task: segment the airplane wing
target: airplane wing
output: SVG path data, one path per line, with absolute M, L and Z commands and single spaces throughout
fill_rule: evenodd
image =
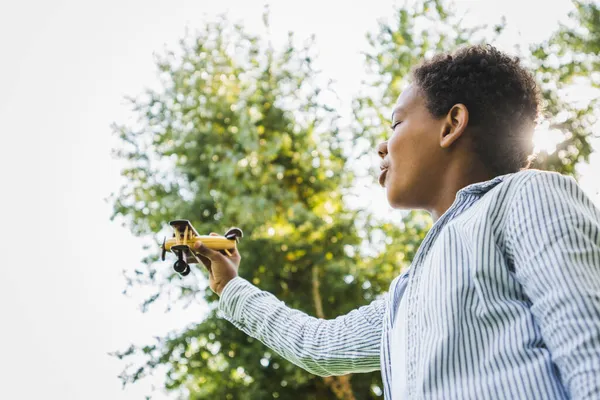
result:
M 168 222 L 173 229 L 173 237 L 174 241 L 169 240 L 171 242 L 167 249 L 171 251 L 177 250 L 182 252 L 183 260 L 189 264 L 192 263 L 200 263 L 200 259 L 191 251 L 190 247 L 194 245 L 196 237 L 200 236 L 189 220 L 175 220 Z

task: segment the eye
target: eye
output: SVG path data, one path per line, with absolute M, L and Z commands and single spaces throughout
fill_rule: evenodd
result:
M 391 130 L 394 131 L 397 126 L 403 122 L 401 121 L 397 121 L 399 122 L 395 122 L 391 127 Z

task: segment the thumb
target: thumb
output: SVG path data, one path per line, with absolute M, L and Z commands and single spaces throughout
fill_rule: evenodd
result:
M 194 251 L 204 256 L 210 260 L 212 261 L 213 260 L 218 257 L 219 253 L 205 246 L 201 241 L 197 241 L 194 245 Z

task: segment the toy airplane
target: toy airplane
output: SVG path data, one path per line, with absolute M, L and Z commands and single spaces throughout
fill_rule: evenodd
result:
M 163 239 L 161 259 L 164 261 L 167 250 L 177 255 L 178 259 L 175 263 L 173 267 L 175 271 L 183 276 L 189 275 L 190 271 L 189 264 L 196 263 L 201 263 L 200 259 L 192 250 L 195 243 L 200 241 L 207 247 L 214 250 L 221 250 L 230 256 L 229 250 L 235 248 L 236 244 L 243 235 L 243 232 L 238 228 L 232 228 L 223 236 L 219 236 L 199 235 L 188 220 L 175 220 L 169 222 L 174 231 L 171 239 Z

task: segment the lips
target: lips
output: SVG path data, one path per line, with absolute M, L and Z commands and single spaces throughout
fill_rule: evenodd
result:
M 386 167 L 384 170 L 383 168 L 379 176 L 379 182 L 380 186 L 385 187 L 385 182 L 388 170 Z
M 380 167 L 381 172 L 379 176 L 379 184 L 383 187 L 385 187 L 385 182 L 388 170 L 390 165 L 389 164 L 389 160 L 387 157 L 382 160 Z

